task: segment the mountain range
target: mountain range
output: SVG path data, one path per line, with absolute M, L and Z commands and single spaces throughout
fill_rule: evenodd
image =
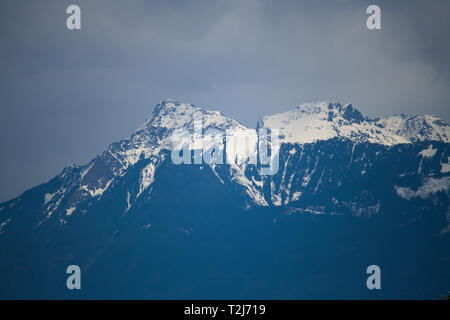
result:
M 157 105 L 149 119 L 128 138 L 112 143 L 105 151 L 84 165 L 71 164 L 51 180 L 27 191 L 15 199 L 0 204 L 0 298 L 153 298 L 158 299 L 235 298 L 246 299 L 437 298 L 450 289 L 450 157 L 450 126 L 435 116 L 400 115 L 374 119 L 366 118 L 350 104 L 322 102 L 303 104 L 290 111 L 260 118 L 255 130 L 217 112 L 172 100 L 165 100 Z M 257 139 L 225 150 L 226 163 L 174 164 L 172 158 L 174 133 L 182 129 L 195 137 L 197 120 L 202 122 L 203 149 L 210 147 L 209 130 L 216 130 L 233 136 L 242 134 Z M 260 152 L 257 142 L 262 129 L 279 132 L 279 143 L 270 145 L 278 157 L 277 171 L 272 175 L 261 174 L 261 164 L 251 160 Z M 80 265 L 83 276 L 83 289 L 71 291 L 65 287 L 65 268 L 72 264 Z M 372 291 L 365 286 L 366 268 L 372 264 L 381 265 L 383 289 Z M 190 157 L 194 158 L 197 144 L 189 144 Z

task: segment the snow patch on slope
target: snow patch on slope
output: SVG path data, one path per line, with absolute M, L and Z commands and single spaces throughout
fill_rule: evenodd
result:
M 5 228 L 7 225 L 12 219 L 10 218 L 0 224 L 0 234 L 4 233 Z
M 76 207 L 71 207 L 67 209 L 66 210 L 66 215 L 68 216 L 72 215 L 72 214 L 76 209 Z
M 396 193 L 400 197 L 407 200 L 418 197 L 424 199 L 428 198 L 433 194 L 440 192 L 444 192 L 448 193 L 450 185 L 450 177 L 445 177 L 441 178 L 429 178 L 425 180 L 424 184 L 415 191 L 408 187 L 403 187 L 395 186 Z
M 441 162 L 441 168 L 440 172 L 443 173 L 449 173 L 450 171 L 450 157 L 447 157 L 447 163 L 445 163 Z
M 44 196 L 44 205 L 51 201 L 55 195 L 57 193 L 46 193 Z
M 437 150 L 438 149 L 433 149 L 433 146 L 430 144 L 428 148 L 423 150 L 418 153 L 418 155 L 422 156 L 424 158 L 431 158 L 436 154 Z
M 144 191 L 154 182 L 155 173 L 156 169 L 155 165 L 152 163 L 150 163 L 141 171 L 139 183 L 139 191 L 137 197 L 138 198 L 142 193 Z
M 93 197 L 97 197 L 102 195 L 108 188 L 114 179 L 110 179 L 106 184 L 104 187 L 98 187 L 100 188 L 94 187 L 93 189 L 89 189 L 86 185 L 80 187 L 80 189 L 89 192 L 92 198 Z

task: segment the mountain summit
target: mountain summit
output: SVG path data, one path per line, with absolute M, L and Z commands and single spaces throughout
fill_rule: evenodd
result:
M 237 127 L 244 127 L 236 121 L 228 117 L 223 116 L 219 111 L 211 111 L 200 108 L 192 104 L 181 103 L 175 100 L 167 99 L 158 104 L 155 108 L 152 115 L 140 129 L 147 127 L 158 128 L 163 128 L 169 130 L 173 130 L 182 128 L 186 128 L 189 132 L 193 130 L 195 120 L 202 120 L 204 129 L 212 127 L 220 129 L 227 129 Z
M 375 119 L 364 118 L 361 113 L 350 104 L 342 105 L 338 103 L 320 102 L 303 104 L 290 111 L 270 116 L 263 117 L 259 124 L 260 127 L 276 128 L 281 129 L 283 142 L 288 143 L 311 143 L 322 140 L 326 140 L 338 137 L 346 138 L 358 142 L 370 142 L 390 146 L 398 144 L 410 143 L 414 141 L 424 141 L 428 140 L 449 142 L 450 132 L 450 126 L 434 116 L 397 116 Z

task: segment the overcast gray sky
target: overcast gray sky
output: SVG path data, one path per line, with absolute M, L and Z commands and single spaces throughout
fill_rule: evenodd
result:
M 217 109 L 250 127 L 255 127 L 260 116 L 284 111 L 304 102 L 323 101 L 350 102 L 365 115 L 371 117 L 401 113 L 420 114 L 435 114 L 448 122 L 450 118 L 450 61 L 450 1 L 335 1 L 264 0 L 140 1 L 62 0 L 46 1 L 2 0 L 0 4 L 0 88 L 1 92 L 0 145 L 2 152 L 0 167 L 0 201 L 8 200 L 29 188 L 52 178 L 71 162 L 82 164 L 101 152 L 112 142 L 129 135 L 150 115 L 155 105 L 162 99 L 169 98 Z M 366 28 L 366 8 L 371 4 L 378 4 L 382 11 L 382 30 L 371 31 Z M 82 30 L 70 31 L 66 29 L 66 7 L 77 3 L 81 8 Z

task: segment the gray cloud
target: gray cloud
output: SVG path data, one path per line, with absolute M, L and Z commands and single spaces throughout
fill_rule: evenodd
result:
M 50 178 L 70 162 L 84 163 L 112 142 L 128 135 L 148 117 L 157 102 L 168 97 L 217 109 L 253 128 L 259 116 L 280 112 L 307 101 L 328 100 L 353 103 L 364 114 L 373 117 L 398 113 L 434 113 L 449 122 L 450 27 L 448 1 L 376 1 L 255 1 L 101 1 L 69 0 L 41 1 L 6 0 L 1 3 L 0 36 L 0 82 L 2 102 L 0 122 L 2 157 L 0 169 L 0 201 L 16 196 L 23 190 Z M 82 8 L 82 31 L 68 31 L 65 27 L 65 8 L 74 2 Z M 370 31 L 365 28 L 366 7 L 374 2 L 382 8 L 382 31 Z

